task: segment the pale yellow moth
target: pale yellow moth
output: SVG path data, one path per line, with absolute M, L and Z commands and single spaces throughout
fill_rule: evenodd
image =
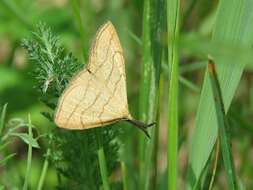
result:
M 126 84 L 125 66 L 123 52 L 118 36 L 114 27 L 111 22 L 107 22 L 98 31 L 94 41 L 90 50 L 88 65 L 80 71 L 71 81 L 61 96 L 59 101 L 54 120 L 58 127 L 69 129 L 87 129 L 96 127 L 100 127 L 114 123 L 123 120 L 130 122 L 145 132 L 146 135 L 149 136 L 145 128 L 152 126 L 153 123 L 148 125 L 134 119 L 129 112 L 128 107 Z

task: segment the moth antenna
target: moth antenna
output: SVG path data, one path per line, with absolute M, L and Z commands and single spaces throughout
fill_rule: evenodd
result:
M 146 136 L 150 139 L 150 136 L 147 130 L 148 128 L 153 126 L 157 123 L 154 122 L 149 124 L 146 124 L 140 121 L 133 119 L 127 119 L 126 121 L 132 124 L 144 132 Z

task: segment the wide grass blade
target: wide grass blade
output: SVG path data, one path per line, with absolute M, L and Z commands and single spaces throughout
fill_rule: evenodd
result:
M 157 115 L 159 92 L 159 88 L 160 72 L 161 64 L 162 48 L 161 41 L 162 31 L 164 30 L 165 18 L 164 20 L 165 10 L 165 0 L 144 0 L 143 25 L 142 48 L 141 82 L 140 93 L 140 103 L 139 107 L 140 115 L 140 119 L 148 123 L 151 123 L 158 119 Z M 156 176 L 154 176 L 154 179 L 150 180 L 152 168 L 154 166 L 155 158 L 154 156 L 155 144 L 158 138 L 158 130 L 154 129 L 158 126 L 156 124 L 151 130 L 151 139 L 147 141 L 143 135 L 140 138 L 139 145 L 140 143 L 140 170 L 139 189 L 149 189 L 151 185 L 154 187 L 156 182 Z
M 168 39 L 168 53 L 169 75 L 169 97 L 168 104 L 169 108 L 168 119 L 168 138 L 167 145 L 168 151 L 167 149 L 168 169 L 168 190 L 177 189 L 177 168 L 178 162 L 177 164 L 178 156 L 178 91 L 179 79 L 178 62 L 179 64 L 178 57 L 178 47 L 177 42 L 179 35 L 179 20 L 180 0 L 167 0 L 167 17 Z
M 194 131 L 192 144 L 190 152 L 188 176 L 188 188 L 192 189 L 197 181 L 198 181 L 211 153 L 216 140 L 218 130 L 217 119 L 215 112 L 215 104 L 213 98 L 211 84 L 207 73 L 205 77 L 200 100 L 196 121 L 196 126 Z M 240 46 L 242 45 L 250 47 L 253 41 L 253 2 L 250 0 L 244 0 L 240 1 L 234 0 L 221 0 L 218 7 L 216 21 L 213 33 L 213 41 L 222 42 Z M 241 77 L 246 62 L 241 62 L 233 63 L 233 59 L 220 55 L 215 57 L 214 57 L 217 67 L 217 73 L 221 88 L 222 96 L 224 102 L 225 112 L 227 112 Z

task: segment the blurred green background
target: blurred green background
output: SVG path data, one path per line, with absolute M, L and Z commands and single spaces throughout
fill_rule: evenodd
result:
M 59 38 L 59 42 L 65 47 L 67 52 L 71 52 L 84 64 L 86 63 L 89 47 L 99 26 L 109 20 L 113 23 L 119 35 L 125 53 L 128 93 L 129 107 L 133 115 L 137 116 L 141 61 L 141 45 L 137 42 L 141 39 L 142 31 L 143 0 L 79 0 L 79 6 L 85 33 L 81 37 L 71 1 L 65 0 L 1 0 L 0 5 L 0 106 L 8 103 L 7 119 L 12 118 L 22 118 L 26 120 L 30 112 L 33 123 L 41 134 L 45 133 L 54 125 L 41 115 L 41 111 L 47 111 L 47 107 L 38 99 L 39 95 L 34 86 L 34 80 L 31 76 L 31 71 L 35 68 L 28 59 L 26 51 L 20 47 L 21 40 L 30 36 L 36 25 L 41 21 L 45 22 Z M 253 189 L 253 154 L 252 143 L 253 128 L 252 124 L 253 112 L 253 105 L 252 66 L 248 65 L 243 76 L 228 115 L 231 122 L 231 136 L 233 147 L 233 152 L 236 169 L 247 189 Z M 179 187 L 185 187 L 188 154 L 191 141 L 191 136 L 194 125 L 194 121 L 199 99 L 205 68 L 205 64 L 202 58 L 197 58 L 183 50 L 180 60 L 181 79 L 180 84 L 180 100 L 179 115 L 180 131 L 179 142 L 180 146 L 179 159 Z M 218 1 L 200 0 L 193 1 L 182 0 L 182 35 L 187 37 L 192 35 L 199 36 L 209 40 L 215 18 L 215 13 Z M 25 174 L 26 164 L 27 146 L 16 138 L 7 151 L 18 153 L 4 167 L 0 167 L 0 184 L 4 184 L 9 189 L 18 189 L 22 187 Z M 166 165 L 167 106 L 162 106 L 161 116 L 158 165 L 161 179 L 165 176 Z M 41 170 L 43 162 L 44 147 L 42 142 L 42 149 L 34 150 L 33 155 L 31 189 L 35 189 Z M 45 182 L 44 189 L 54 189 L 57 184 L 57 175 L 54 167 L 49 167 Z M 216 177 L 215 189 L 224 189 L 225 174 L 221 171 Z M 162 105 L 167 105 L 167 95 L 162 96 Z M 134 150 L 133 142 L 128 142 L 126 137 L 125 144 Z M 128 134 L 137 133 L 135 129 L 128 127 Z M 166 32 L 162 42 L 166 47 Z M 166 76 L 166 66 L 162 67 Z M 168 81 L 165 79 L 165 90 Z M 161 186 L 167 183 L 162 181 Z

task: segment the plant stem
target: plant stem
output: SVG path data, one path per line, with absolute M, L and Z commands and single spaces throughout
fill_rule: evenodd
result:
M 168 119 L 168 140 L 167 144 L 168 150 L 167 149 L 168 165 L 167 169 L 168 177 L 168 190 L 177 189 L 177 163 L 178 155 L 177 157 L 178 151 L 178 85 L 179 81 L 178 60 L 178 47 L 177 43 L 179 32 L 178 27 L 179 29 L 179 14 L 180 0 L 167 0 L 167 19 L 168 25 L 167 23 L 168 31 L 168 60 L 170 73 L 169 75 L 170 79 L 169 84 L 169 97 L 168 104 L 169 108 Z
M 30 178 L 31 174 L 31 170 L 32 156 L 32 145 L 29 141 L 28 149 L 27 162 L 26 174 L 24 183 L 23 188 L 23 190 L 27 190 L 28 188 L 28 181 Z M 31 118 L 29 113 L 28 118 L 28 134 L 30 139 L 34 138 L 33 137 L 32 130 Z
M 219 132 L 218 132 L 221 144 L 222 155 L 225 168 L 228 185 L 228 189 L 232 190 L 236 189 L 236 183 L 234 169 L 233 160 L 229 143 L 229 138 L 226 131 L 229 127 L 229 123 L 227 118 L 226 116 L 225 109 L 221 92 L 221 90 L 216 71 L 215 65 L 212 59 L 209 59 L 208 66 L 208 71 L 212 89 L 213 94 L 215 102 L 215 107 L 218 125 L 219 127 Z
M 98 156 L 100 171 L 101 176 L 103 184 L 103 190 L 110 190 L 110 188 L 109 184 L 107 168 L 106 163 L 105 155 L 103 145 L 102 147 L 101 132 L 99 128 L 95 130 L 96 139 L 98 146 L 98 153 L 97 151 Z
M 191 90 L 196 93 L 200 93 L 200 88 L 196 85 L 182 76 L 179 76 L 179 82 L 183 85 L 190 89 Z
M 77 0 L 73 0 L 71 1 L 72 3 L 72 7 L 75 18 L 75 19 L 77 22 L 78 27 L 81 39 L 82 53 L 84 61 L 87 59 L 87 49 L 85 45 L 86 43 L 87 45 L 87 39 L 85 37 L 85 32 L 82 19 L 81 17 L 80 10 Z
M 128 182 L 127 171 L 126 166 L 124 161 L 121 161 L 121 167 L 123 182 L 123 190 L 128 190 L 129 189 L 128 186 Z
M 51 150 L 52 149 L 48 148 L 46 153 L 46 157 L 44 161 L 43 167 L 40 177 L 39 182 L 37 188 L 37 190 L 41 190 L 43 187 L 44 182 L 45 178 L 48 168 L 48 163 L 49 165 L 48 158 L 49 154 L 50 156 Z
M 142 45 L 142 59 L 141 72 L 140 103 L 139 112 L 140 110 L 140 119 L 145 122 L 149 123 L 153 123 L 154 121 L 160 119 L 157 112 L 159 107 L 159 82 L 160 78 L 162 49 L 161 40 L 164 23 L 165 9 L 164 10 L 165 0 L 144 0 L 143 24 Z M 154 153 L 156 145 L 156 140 L 159 138 L 157 133 L 159 129 L 156 129 L 159 122 L 156 122 L 157 124 L 156 126 L 150 129 L 150 133 L 151 139 L 147 141 L 141 137 L 139 142 L 140 144 L 140 170 L 139 189 L 143 189 L 147 190 L 151 188 L 149 187 L 155 186 L 155 182 L 153 173 L 154 169 L 155 159 Z
M 150 107 L 149 100 L 151 81 L 150 77 L 151 77 L 151 66 L 152 62 L 151 53 L 150 27 L 150 0 L 144 0 L 143 22 L 142 37 L 142 53 L 141 74 L 140 94 L 139 99 L 139 116 L 141 121 L 146 122 L 147 122 L 148 119 L 149 105 Z M 146 146 L 147 146 L 145 137 L 141 134 L 140 133 L 139 140 L 139 173 L 138 188 L 139 190 L 144 189 L 145 189 L 145 178 L 147 174 L 144 172 L 145 168 Z
M 164 86 L 164 76 L 162 72 L 161 72 L 160 76 L 159 87 L 158 89 L 159 93 L 157 103 L 158 110 L 161 110 L 159 111 L 157 111 L 156 122 L 155 131 L 154 153 L 153 152 L 154 157 L 153 162 L 154 172 L 153 183 L 151 187 L 153 189 L 157 189 L 159 173 L 158 168 L 158 162 L 159 144 L 159 140 L 160 122 L 160 118 L 162 107 L 163 109 L 163 104 L 161 104 L 163 98 Z
M 5 104 L 4 105 L 2 109 L 0 121 L 0 137 L 4 128 L 4 124 L 6 115 L 7 106 L 8 104 L 7 103 Z M 1 140 L 3 138 L 0 138 L 0 142 Z

